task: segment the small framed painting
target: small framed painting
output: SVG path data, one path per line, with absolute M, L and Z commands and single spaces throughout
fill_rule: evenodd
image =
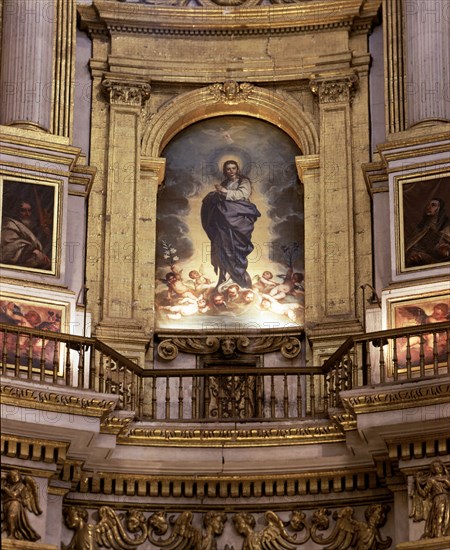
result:
M 56 275 L 58 270 L 59 250 L 58 246 L 60 198 L 60 182 L 56 181 L 40 179 L 26 179 L 1 176 L 0 181 L 1 223 L 1 236 L 0 265 L 5 268 L 50 275 Z
M 450 292 L 445 291 L 434 293 L 426 293 L 414 296 L 392 298 L 387 300 L 389 328 L 402 328 L 446 322 L 450 320 Z M 425 366 L 433 365 L 436 352 L 438 364 L 442 364 L 447 361 L 447 333 L 444 331 L 436 334 L 436 339 L 432 332 L 422 334 L 422 350 Z M 420 365 L 421 345 L 421 337 L 413 335 L 409 338 L 409 352 L 408 350 L 408 338 L 397 338 L 396 343 L 397 357 L 399 369 L 407 365 L 407 355 L 409 354 L 411 367 Z
M 56 333 L 66 332 L 70 304 L 62 302 L 22 295 L 0 292 L 0 322 L 18 327 L 41 330 Z M 41 369 L 44 365 L 46 373 L 52 372 L 57 364 L 58 376 L 63 376 L 64 372 L 65 346 L 56 342 L 50 338 L 42 337 L 30 337 L 26 332 L 22 333 L 3 331 L 0 334 L 0 348 L 4 357 L 6 353 L 6 361 L 8 366 L 15 366 L 17 359 L 22 369 L 30 365 L 30 359 L 33 369 Z
M 437 268 L 450 265 L 450 172 L 445 172 L 397 177 L 395 181 L 397 209 L 396 221 L 397 225 L 397 272 L 402 273 Z

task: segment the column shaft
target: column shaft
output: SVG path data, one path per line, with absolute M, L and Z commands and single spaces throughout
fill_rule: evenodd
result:
M 407 81 L 406 89 L 408 106 L 408 126 L 410 127 L 424 120 L 450 120 L 450 99 L 448 95 L 450 87 L 450 4 L 442 0 L 405 0 L 405 13 L 407 65 L 406 69 Z
M 0 123 L 7 124 L 21 122 L 31 123 L 50 131 L 53 76 L 53 47 L 54 11 L 55 5 L 54 1 L 34 0 L 21 1 L 13 0 L 4 0 L 3 13 L 3 25 L 0 87 L 2 98 L 0 105 Z

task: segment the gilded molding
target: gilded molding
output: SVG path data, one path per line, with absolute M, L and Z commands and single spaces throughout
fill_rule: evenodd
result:
M 118 444 L 125 445 L 158 446 L 166 446 L 171 443 L 180 446 L 214 447 L 221 446 L 233 447 L 272 446 L 345 442 L 345 436 L 339 427 L 330 422 L 317 425 L 312 425 L 301 427 L 285 427 L 245 428 L 238 429 L 234 428 L 184 428 L 179 427 L 167 428 L 148 428 L 134 427 L 125 435 L 118 436 Z
M 402 389 L 393 388 L 388 391 L 363 395 L 349 396 L 341 393 L 341 400 L 347 410 L 356 415 L 361 414 L 405 409 L 413 407 L 423 407 L 429 405 L 436 405 L 442 403 L 450 403 L 450 383 L 446 382 L 441 383 L 437 380 L 425 386 Z M 361 388 L 361 392 L 365 391 Z
M 341 411 L 337 412 L 333 415 L 329 410 L 331 420 L 341 429 L 343 433 L 356 430 L 357 428 L 357 422 L 356 418 L 352 415 L 348 413 Z
M 126 433 L 133 419 L 133 416 L 127 417 L 108 416 L 101 420 L 100 429 L 101 433 L 116 435 L 122 434 Z
M 289 497 L 347 492 L 354 491 L 374 490 L 379 487 L 379 480 L 374 470 L 362 467 L 349 469 L 338 469 L 323 471 L 312 471 L 294 474 L 290 473 L 275 474 L 265 473 L 255 475 L 243 474 L 213 475 L 191 474 L 175 475 L 119 473 L 100 471 L 82 472 L 79 482 L 74 484 L 73 492 L 93 495 L 97 494 L 134 496 L 158 498 L 187 498 L 195 496 L 201 498 L 206 495 L 212 499 L 217 498 L 221 500 L 225 498 L 238 499 L 252 497 Z M 193 509 L 198 509 L 198 504 L 192 504 Z
M 313 76 L 310 82 L 310 88 L 313 94 L 318 97 L 319 103 L 323 104 L 328 103 L 347 102 L 351 103 L 352 102 L 358 87 L 359 79 L 356 73 L 345 76 L 323 77 Z
M 10 458 L 25 460 L 41 461 L 47 463 L 52 463 L 61 464 L 66 460 L 69 443 L 54 441 L 43 439 L 39 439 L 3 433 L 1 436 L 1 454 Z
M 220 338 L 215 336 L 190 338 L 186 337 L 174 337 L 165 339 L 160 342 L 157 348 L 158 355 L 165 360 L 170 361 L 176 358 L 179 352 L 191 354 L 204 355 L 216 353 L 220 350 L 225 357 L 232 355 L 236 349 L 243 354 L 262 354 L 276 351 L 280 351 L 283 356 L 288 359 L 296 358 L 301 350 L 301 344 L 300 339 L 294 336 L 280 335 L 256 337 L 240 336 L 241 337 L 229 336 Z
M 450 441 L 448 430 L 441 434 L 435 431 L 428 437 L 424 436 L 423 438 L 411 437 L 403 438 L 399 436 L 394 439 L 384 439 L 388 450 L 389 459 L 393 461 L 400 461 L 398 460 L 408 461 L 416 459 L 428 458 L 446 454 Z
M 227 104 L 236 104 L 247 100 L 252 93 L 254 86 L 249 83 L 238 83 L 232 80 L 228 80 L 222 83 L 216 83 L 208 87 L 208 90 L 215 102 L 222 101 Z
M 116 404 L 115 399 L 110 401 L 92 398 L 88 399 L 75 395 L 60 394 L 52 392 L 13 386 L 8 384 L 2 384 L 0 388 L 0 393 L 1 403 L 5 405 L 12 405 L 18 407 L 29 407 L 42 410 L 50 410 L 69 414 L 76 414 L 94 417 L 102 417 L 105 413 L 110 412 L 115 408 Z
M 141 107 L 143 106 L 150 96 L 151 85 L 145 82 L 121 80 L 110 78 L 105 78 L 102 82 L 103 89 L 108 100 L 111 105 L 127 105 Z

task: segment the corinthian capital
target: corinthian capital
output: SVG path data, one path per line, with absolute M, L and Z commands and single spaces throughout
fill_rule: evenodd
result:
M 102 82 L 102 86 L 106 96 L 110 104 L 118 104 L 142 107 L 150 95 L 151 86 L 147 82 L 119 80 L 109 78 L 105 78 Z
M 344 76 L 326 77 L 321 77 L 314 75 L 310 82 L 310 89 L 318 98 L 320 103 L 324 103 L 347 102 L 351 103 L 358 87 L 358 77 L 356 73 Z

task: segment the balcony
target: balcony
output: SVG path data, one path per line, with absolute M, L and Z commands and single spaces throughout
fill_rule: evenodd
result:
M 348 338 L 322 366 L 282 367 L 225 366 L 190 369 L 170 368 L 144 369 L 95 338 L 87 338 L 0 324 L 0 344 L 2 352 L 2 375 L 6 381 L 50 385 L 56 390 L 63 387 L 115 396 L 116 410 L 127 411 L 136 419 L 155 424 L 209 424 L 213 423 L 268 424 L 330 419 L 330 413 L 343 408 L 340 392 L 376 386 L 395 385 L 437 379 L 450 373 L 449 322 L 376 332 Z

